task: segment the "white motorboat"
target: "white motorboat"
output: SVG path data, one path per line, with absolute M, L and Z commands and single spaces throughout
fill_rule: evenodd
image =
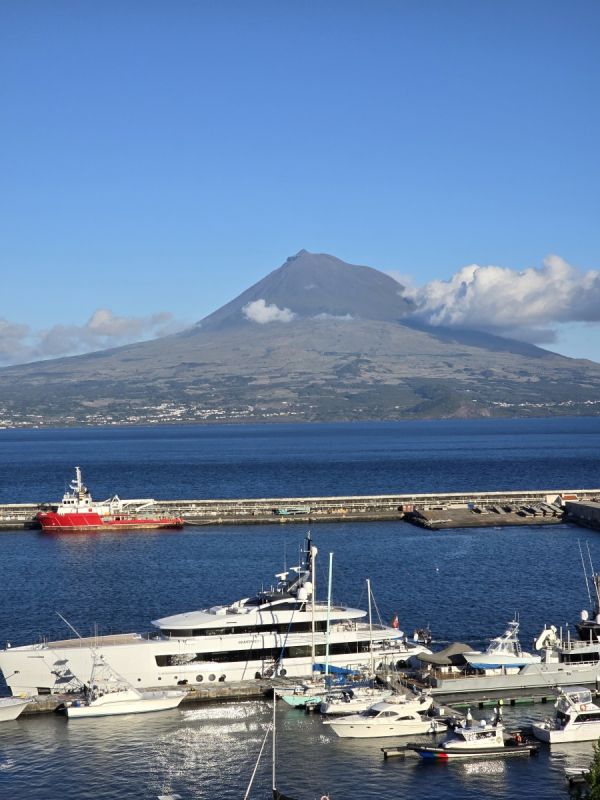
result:
M 22 712 L 26 706 L 31 700 L 30 698 L 8 697 L 0 698 L 0 722 L 11 721 L 16 719 Z
M 489 722 L 483 719 L 478 722 L 471 719 L 470 715 L 452 730 L 439 745 L 435 746 L 410 745 L 410 749 L 426 760 L 438 760 L 505 757 L 515 755 L 532 755 L 538 753 L 539 745 L 529 742 L 519 733 L 507 736 L 501 720 L 501 710 L 496 710 L 495 719 Z
M 522 651 L 518 637 L 519 623 L 516 619 L 508 623 L 507 628 L 503 635 L 492 639 L 485 652 L 473 651 L 463 653 L 464 658 L 472 668 L 484 670 L 507 668 L 519 669 L 527 665 L 541 662 L 541 656 L 532 654 Z
M 555 705 L 556 710 L 554 719 L 532 724 L 532 730 L 537 739 L 550 743 L 557 743 L 578 742 L 596 740 L 600 737 L 600 707 L 593 702 L 592 694 L 590 690 L 584 687 L 575 686 L 561 691 Z
M 414 656 L 420 652 L 429 652 L 424 646 L 405 642 L 396 629 L 382 624 L 369 627 L 365 620 L 366 611 L 337 604 L 328 609 L 327 602 L 312 601 L 314 585 L 311 575 L 313 544 L 308 536 L 300 564 L 278 575 L 276 586 L 231 603 L 161 618 L 152 623 L 158 629 L 152 636 L 133 633 L 45 642 L 4 648 L 0 653 L 0 667 L 12 694 L 60 693 L 78 688 L 77 676 L 90 675 L 92 667 L 91 647 L 95 648 L 118 673 L 139 690 L 234 681 L 253 681 L 257 678 L 286 674 L 291 677 L 311 676 L 313 654 L 321 661 L 325 655 L 328 626 L 329 665 L 354 668 L 365 663 L 371 650 L 376 653 L 377 666 L 383 663 L 398 665 L 416 663 Z
M 386 699 L 392 695 L 392 689 L 376 686 L 359 686 L 355 687 L 347 686 L 337 692 L 328 694 L 322 701 L 319 708 L 320 712 L 325 715 L 336 716 L 355 714 L 365 711 L 378 702 Z
M 175 708 L 179 705 L 185 695 L 184 691 L 169 690 L 143 691 L 128 685 L 100 656 L 96 655 L 90 682 L 84 686 L 84 699 L 70 702 L 65 705 L 65 712 L 69 718 L 83 718 L 163 711 Z
M 421 695 L 412 699 L 402 695 L 395 695 L 376 703 L 365 711 L 336 719 L 323 720 L 337 736 L 345 738 L 376 738 L 394 736 L 415 735 L 438 732 L 446 729 L 444 724 L 426 715 L 433 703 L 431 696 Z

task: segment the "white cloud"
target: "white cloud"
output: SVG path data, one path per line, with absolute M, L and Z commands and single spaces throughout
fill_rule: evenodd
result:
M 56 325 L 49 329 L 36 331 L 27 326 L 0 319 L 0 364 L 13 364 L 42 359 L 78 354 L 118 346 L 140 340 L 166 335 L 180 329 L 182 325 L 174 321 L 170 312 L 161 312 L 145 317 L 120 317 L 115 315 L 108 309 L 97 309 L 84 325 Z
M 555 254 L 545 259 L 541 267 L 518 271 L 505 267 L 472 265 L 464 267 L 446 281 L 433 281 L 421 287 L 410 288 L 404 293 L 416 303 L 415 315 L 431 324 L 480 330 L 541 344 L 555 341 L 557 326 L 570 322 L 600 322 L 600 272 L 593 270 L 585 272 L 571 265 Z
M 264 324 L 272 322 L 278 322 L 287 323 L 295 319 L 296 314 L 288 308 L 280 308 L 274 304 L 268 305 L 263 298 L 244 305 L 242 309 L 244 316 L 250 321 L 260 324 Z

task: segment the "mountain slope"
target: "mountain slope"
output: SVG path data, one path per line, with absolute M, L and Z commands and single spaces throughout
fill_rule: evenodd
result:
M 226 305 L 181 334 L 96 353 L 0 369 L 0 424 L 67 424 L 127 422 L 278 419 L 335 420 L 427 417 L 594 413 L 599 408 L 600 364 L 563 357 L 524 343 L 477 332 L 437 328 L 416 323 L 399 284 L 377 270 L 345 264 L 331 256 L 309 254 L 303 251 Z

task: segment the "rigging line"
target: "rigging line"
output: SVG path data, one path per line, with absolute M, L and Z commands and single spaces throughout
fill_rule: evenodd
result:
M 272 727 L 272 723 L 269 723 L 261 746 L 260 751 L 253 770 L 246 792 L 244 796 L 244 800 L 248 799 L 252 786 L 266 743 L 268 736 L 271 731 Z
M 590 567 L 591 574 L 593 577 L 594 573 L 594 567 L 592 561 L 591 554 L 589 546 L 589 541 L 586 541 L 586 546 Z
M 590 590 L 589 581 L 586 570 L 585 561 L 584 562 L 583 551 L 581 546 L 581 542 L 578 538 L 578 544 L 582 565 L 585 581 L 585 583 L 589 599 L 590 605 L 591 606 L 593 602 Z

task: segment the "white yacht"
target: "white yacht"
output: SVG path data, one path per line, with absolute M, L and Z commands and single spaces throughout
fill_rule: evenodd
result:
M 591 691 L 583 686 L 574 686 L 566 690 L 562 690 L 555 704 L 556 711 L 554 719 L 532 724 L 532 729 L 536 738 L 551 744 L 597 740 L 600 736 L 600 707 L 593 702 Z
M 93 663 L 92 648 L 96 650 L 112 668 L 138 689 L 251 680 L 275 675 L 310 676 L 315 656 L 322 660 L 325 655 L 329 605 L 315 598 L 313 566 L 316 549 L 308 536 L 306 540 L 300 565 L 277 575 L 277 584 L 270 589 L 228 604 L 162 618 L 152 623 L 158 630 L 152 636 L 135 633 L 45 642 L 4 648 L 0 653 L 0 667 L 12 694 L 43 694 L 77 690 L 77 676 L 90 675 Z M 349 668 L 364 664 L 371 650 L 376 654 L 377 663 L 406 664 L 419 652 L 429 652 L 423 645 L 407 643 L 395 628 L 383 625 L 370 625 L 365 621 L 366 611 L 335 604 L 329 610 L 329 664 Z
M 395 695 L 373 705 L 361 713 L 324 720 L 324 724 L 329 726 L 337 736 L 347 738 L 379 738 L 392 736 L 415 735 L 436 732 L 445 729 L 446 725 L 426 715 L 432 705 L 432 697 L 423 695 L 412 698 L 402 695 Z
M 485 652 L 473 651 L 463 653 L 464 658 L 473 669 L 480 669 L 520 668 L 527 665 L 541 662 L 541 656 L 522 651 L 518 637 L 519 623 L 516 619 L 508 623 L 507 628 L 503 635 L 492 639 Z

